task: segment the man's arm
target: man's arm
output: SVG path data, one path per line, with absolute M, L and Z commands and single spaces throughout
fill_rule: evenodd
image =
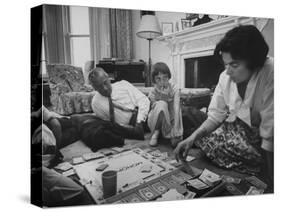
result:
M 147 118 L 150 106 L 150 102 L 148 98 L 143 94 L 139 96 L 137 96 L 137 102 L 138 108 L 137 123 L 144 122 L 145 122 L 146 118 Z
M 140 91 L 135 87 L 132 84 L 128 83 L 128 91 L 131 98 L 134 102 L 135 106 L 139 107 L 138 108 L 137 123 L 145 122 L 146 119 L 150 108 L 150 102 L 147 96 L 146 96 Z

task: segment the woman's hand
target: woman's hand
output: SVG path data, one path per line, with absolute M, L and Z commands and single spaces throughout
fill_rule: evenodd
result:
M 176 160 L 179 161 L 179 160 L 184 161 L 185 161 L 186 158 L 189 151 L 193 145 L 193 144 L 195 140 L 195 139 L 191 134 L 191 136 L 187 138 L 178 144 L 175 150 L 174 151 Z

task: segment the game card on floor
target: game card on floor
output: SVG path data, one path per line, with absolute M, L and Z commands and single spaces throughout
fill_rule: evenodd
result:
M 154 190 L 160 194 L 162 194 L 169 190 L 169 188 L 164 184 L 159 181 L 160 182 L 157 182 L 151 185 L 151 186 Z
M 195 189 L 200 190 L 208 188 L 209 186 L 198 179 L 192 179 L 194 180 L 189 180 L 188 182 L 190 186 L 194 187 Z
M 153 190 L 147 186 L 148 187 L 145 187 L 141 189 L 138 190 L 139 193 L 142 198 L 148 201 L 154 199 L 158 196 L 154 191 L 153 193 Z

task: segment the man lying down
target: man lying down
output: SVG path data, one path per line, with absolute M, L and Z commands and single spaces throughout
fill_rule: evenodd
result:
M 108 148 L 114 146 L 123 146 L 125 139 L 129 139 L 144 140 L 144 123 L 147 117 L 149 111 L 150 103 L 149 99 L 140 91 L 127 81 L 121 81 L 111 84 L 108 76 L 102 68 L 94 68 L 89 74 L 89 80 L 91 84 L 97 92 L 92 101 L 92 108 L 94 113 L 82 114 L 76 114 L 68 116 L 61 116 L 44 108 L 42 109 L 52 115 L 50 120 L 56 123 L 56 127 L 51 128 L 57 138 L 56 145 L 58 150 L 78 140 L 82 140 L 87 146 L 91 148 L 94 152 L 102 148 Z
M 110 80 L 106 72 L 101 68 L 94 68 L 89 74 L 89 82 L 94 87 L 97 92 L 92 101 L 92 108 L 95 115 L 83 116 L 73 116 L 72 118 L 78 127 L 82 141 L 88 145 L 93 151 L 103 148 L 114 146 L 120 146 L 124 145 L 124 139 L 131 139 L 144 140 L 144 123 L 147 117 L 149 111 L 150 103 L 149 99 L 141 92 L 131 84 L 124 80 L 111 84 Z
M 150 103 L 147 97 L 131 84 L 125 81 L 118 82 L 111 85 L 107 74 L 102 69 L 98 68 L 92 71 L 89 75 L 90 82 L 97 91 L 97 93 L 93 99 L 92 104 L 94 114 L 79 114 L 68 116 L 62 116 L 50 111 L 42 105 L 41 109 L 31 114 L 32 122 L 32 146 L 33 156 L 32 175 L 34 180 L 43 178 L 43 205 L 47 206 L 70 205 L 80 201 L 82 196 L 84 196 L 83 188 L 70 179 L 59 174 L 49 169 L 55 166 L 60 160 L 60 149 L 80 139 L 94 151 L 103 148 L 114 146 L 124 146 L 124 139 L 135 139 L 144 140 L 144 133 L 143 124 L 148 114 Z M 55 195 L 56 191 L 54 188 L 65 189 L 64 195 Z

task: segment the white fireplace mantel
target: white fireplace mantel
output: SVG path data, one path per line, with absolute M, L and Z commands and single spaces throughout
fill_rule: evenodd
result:
M 257 18 L 241 17 L 228 17 L 186 29 L 179 32 L 172 33 L 168 35 L 158 37 L 157 40 L 163 43 L 168 46 L 170 50 L 170 54 L 172 58 L 172 81 L 177 84 L 181 88 L 185 88 L 185 67 L 184 60 L 190 58 L 206 56 L 212 55 L 216 45 L 226 32 L 238 25 L 251 24 L 255 25 L 259 28 L 264 26 L 262 25 L 257 26 Z

